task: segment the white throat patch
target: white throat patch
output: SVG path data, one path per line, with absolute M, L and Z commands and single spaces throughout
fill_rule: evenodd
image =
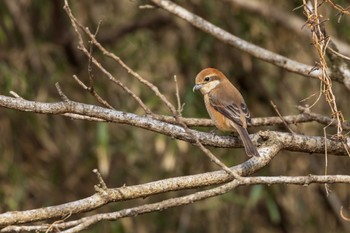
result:
M 216 80 L 209 82 L 203 85 L 201 89 L 200 90 L 203 95 L 207 94 L 217 86 L 220 82 L 219 80 Z

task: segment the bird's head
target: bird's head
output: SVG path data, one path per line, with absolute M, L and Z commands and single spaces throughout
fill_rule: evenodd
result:
M 224 74 L 218 70 L 213 68 L 206 68 L 201 71 L 200 71 L 196 77 L 195 82 L 195 86 L 193 87 L 193 91 L 197 91 L 200 90 L 203 95 L 207 94 L 218 86 L 221 82 L 225 80 L 226 78 Z

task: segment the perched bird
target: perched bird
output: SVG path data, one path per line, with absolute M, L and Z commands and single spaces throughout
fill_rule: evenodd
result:
M 199 90 L 204 96 L 204 100 L 207 111 L 218 129 L 222 131 L 237 131 L 239 134 L 244 145 L 247 156 L 259 156 L 259 153 L 249 137 L 247 130 L 247 126 L 251 124 L 250 113 L 241 94 L 222 72 L 213 68 L 207 68 L 199 72 L 195 80 L 195 86 L 193 87 L 193 91 Z

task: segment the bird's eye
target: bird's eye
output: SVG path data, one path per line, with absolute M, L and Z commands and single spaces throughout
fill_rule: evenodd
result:
M 210 77 L 206 77 L 205 76 L 204 81 L 208 82 L 210 79 Z

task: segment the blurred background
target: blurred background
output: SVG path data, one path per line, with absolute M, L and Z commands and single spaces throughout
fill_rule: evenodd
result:
M 80 121 L 58 116 L 32 114 L 0 108 L 0 212 L 31 209 L 73 201 L 92 195 L 98 182 L 92 170 L 99 167 L 109 187 L 138 184 L 166 178 L 201 173 L 218 169 L 199 149 L 187 143 L 175 140 L 155 133 L 124 125 Z M 223 43 L 161 9 L 140 9 L 139 6 L 149 2 L 132 0 L 83 0 L 70 2 L 73 13 L 81 23 L 93 31 L 102 20 L 97 39 L 146 79 L 154 83 L 175 105 L 176 101 L 173 75 L 177 76 L 184 108 L 183 116 L 208 118 L 201 95 L 192 91 L 195 76 L 203 67 L 215 67 L 223 71 L 242 92 L 253 117 L 277 116 L 269 101 L 275 102 L 282 115 L 297 114 L 296 105 L 314 104 L 320 91 L 319 81 L 294 74 L 254 58 Z M 327 196 L 324 185 L 311 185 L 307 187 L 279 185 L 239 187 L 231 193 L 190 205 L 112 222 L 102 222 L 87 231 L 92 232 L 316 232 L 350 232 L 350 224 L 342 219 L 339 214 L 340 206 L 344 206 L 344 213 L 349 215 L 349 185 L 330 185 L 331 194 Z M 55 102 L 61 100 L 54 86 L 58 81 L 63 91 L 70 99 L 91 104 L 99 104 L 71 78 L 75 74 L 88 85 L 88 60 L 77 48 L 77 40 L 61 0 L 42 1 L 38 0 L 2 0 L 0 4 L 0 95 L 8 95 L 11 90 L 28 100 Z M 302 1 L 279 0 L 253 1 L 223 0 L 219 1 L 199 0 L 175 1 L 187 9 L 241 38 L 277 53 L 313 66 L 317 58 L 306 27 L 302 29 L 305 18 L 301 9 L 292 10 L 301 5 Z M 325 156 L 282 151 L 270 164 L 255 175 L 294 175 L 325 174 Z M 170 115 L 167 109 L 153 93 L 130 76 L 117 64 L 104 56 L 95 49 L 94 56 L 117 78 L 136 93 L 156 113 Z M 140 114 L 145 114 L 131 98 L 94 67 L 94 86 L 99 94 L 118 110 Z M 350 17 L 343 16 L 338 23 L 338 13 L 325 3 L 320 10 L 327 21 L 326 27 L 330 36 L 337 39 L 340 51 L 350 56 Z M 190 190 L 122 203 L 113 203 L 92 212 L 112 211 L 194 192 Z M 223 149 L 209 148 L 229 167 L 247 160 L 243 149 Z M 349 157 L 328 155 L 328 174 L 349 174 Z M 343 85 L 334 82 L 333 87 L 338 105 L 346 119 L 350 119 L 349 93 Z M 323 135 L 323 126 L 315 123 L 292 125 L 296 132 L 309 135 Z M 329 106 L 322 97 L 312 110 L 330 116 Z M 284 127 L 251 128 L 251 132 L 268 129 L 286 131 Z M 336 2 L 347 8 L 349 2 L 344 0 Z M 333 134 L 335 129 L 327 128 L 327 134 Z M 199 128 L 207 132 L 213 128 Z

